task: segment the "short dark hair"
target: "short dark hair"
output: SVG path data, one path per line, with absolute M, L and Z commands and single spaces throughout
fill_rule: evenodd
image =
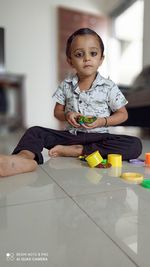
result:
M 87 28 L 80 28 L 80 29 L 76 31 L 68 38 L 66 46 L 66 55 L 69 59 L 70 57 L 70 49 L 72 42 L 75 38 L 76 36 L 81 35 L 85 35 L 89 34 L 90 35 L 94 35 L 98 38 L 101 50 L 101 57 L 103 56 L 104 50 L 104 44 L 101 38 L 94 30 Z

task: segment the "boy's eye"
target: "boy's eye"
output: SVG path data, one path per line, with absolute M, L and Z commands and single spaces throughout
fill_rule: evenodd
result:
M 80 51 L 82 52 L 79 52 L 75 53 L 75 57 L 78 57 L 79 58 L 84 56 L 84 52 Z
M 96 55 L 99 54 L 95 51 L 93 51 L 90 53 L 92 57 L 98 56 Z

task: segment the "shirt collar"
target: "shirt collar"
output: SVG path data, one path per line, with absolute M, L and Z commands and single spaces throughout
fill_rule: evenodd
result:
M 103 76 L 102 77 L 98 71 L 95 79 L 92 85 L 92 88 L 97 86 L 98 85 L 106 84 L 107 83 L 105 78 Z M 78 85 L 78 78 L 77 74 L 70 76 L 64 80 L 68 83 L 71 83 L 73 87 L 73 90 L 77 89 Z
M 72 85 L 76 85 L 78 82 L 78 78 L 77 74 L 73 75 L 72 75 L 66 78 L 65 81 L 65 82 L 70 83 L 72 83 Z
M 65 79 L 65 82 L 69 83 L 71 86 L 74 92 L 75 91 L 76 93 L 80 93 L 80 91 L 78 87 L 78 77 L 76 73 L 75 75 L 69 76 L 69 77 Z
M 96 85 L 101 85 L 106 83 L 106 79 L 105 78 L 101 76 L 99 72 L 97 72 L 97 74 L 92 86 L 93 87 L 98 86 Z

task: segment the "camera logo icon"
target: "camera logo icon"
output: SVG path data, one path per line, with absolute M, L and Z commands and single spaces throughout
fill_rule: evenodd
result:
M 6 257 L 7 261 L 14 261 L 15 259 L 15 254 L 11 252 L 12 253 L 6 253 Z

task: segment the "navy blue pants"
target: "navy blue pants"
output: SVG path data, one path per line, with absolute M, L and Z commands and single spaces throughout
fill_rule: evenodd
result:
M 142 150 L 142 145 L 140 139 L 136 137 L 124 135 L 120 135 L 105 133 L 86 133 L 78 132 L 76 136 L 67 131 L 63 131 L 57 130 L 36 126 L 35 126 L 28 129 L 22 137 L 19 142 L 16 148 L 14 149 L 13 154 L 17 154 L 22 150 L 29 150 L 35 154 L 35 159 L 38 164 L 43 164 L 43 158 L 42 153 L 43 148 L 50 149 L 57 145 L 83 145 L 83 154 L 87 155 L 97 150 L 99 151 L 103 158 L 107 158 L 107 155 L 111 153 L 122 154 L 123 160 L 127 160 L 137 158 L 141 154 Z

